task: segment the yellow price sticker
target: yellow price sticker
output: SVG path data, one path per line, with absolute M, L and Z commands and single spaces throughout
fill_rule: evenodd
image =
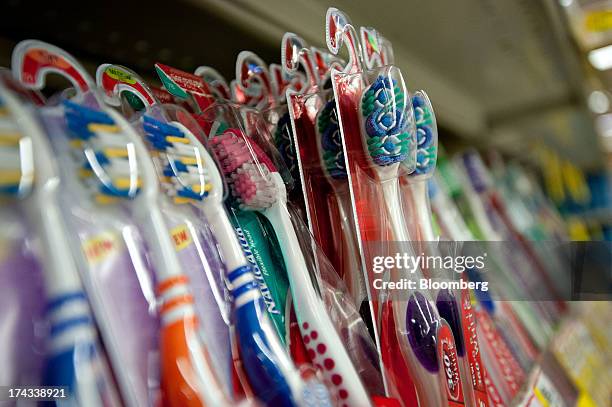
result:
M 118 246 L 115 234 L 108 232 L 106 232 L 85 241 L 82 246 L 83 251 L 90 265 L 98 263 L 117 251 Z
M 586 30 L 592 32 L 604 32 L 612 29 L 612 10 L 600 10 L 596 11 L 593 11 L 585 15 L 584 23 Z
M 179 251 L 185 248 L 191 244 L 192 238 L 190 233 L 186 225 L 179 225 L 171 230 L 171 236 L 173 241 L 175 245 L 176 250 Z

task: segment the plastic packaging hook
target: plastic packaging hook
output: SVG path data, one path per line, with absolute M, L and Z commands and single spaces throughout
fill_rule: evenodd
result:
M 62 49 L 53 45 L 37 40 L 26 40 L 17 44 L 12 54 L 12 71 L 16 78 L 27 88 L 39 90 L 43 89 L 45 85 L 46 75 L 51 72 L 56 73 L 69 80 L 74 86 L 79 93 L 83 94 L 95 87 L 95 83 L 88 73 L 76 59 Z
M 358 40 L 356 30 L 346 15 L 341 11 L 335 8 L 331 7 L 327 10 L 326 19 L 326 41 L 328 48 L 332 54 L 336 55 L 345 41 L 349 54 L 349 60 L 344 69 L 344 73 L 356 73 L 363 70 L 361 55 L 360 44 Z
M 196 69 L 194 73 L 198 76 L 202 78 L 209 86 L 211 90 L 219 97 L 227 100 L 231 100 L 231 94 L 230 89 L 226 80 L 217 70 L 211 67 L 207 66 L 201 66 Z
M 306 73 L 307 79 L 307 88 L 313 88 L 319 85 L 319 76 L 317 73 L 316 62 L 311 49 L 307 46 L 302 38 L 293 33 L 288 32 L 283 35 L 281 46 L 281 62 L 284 70 L 289 74 L 294 74 L 298 72 L 299 64 L 301 63 Z
M 262 88 L 259 90 L 261 98 L 257 103 L 256 107 L 261 109 L 274 106 L 276 101 L 274 97 L 275 93 L 269 73 L 268 68 L 264 61 L 254 53 L 249 51 L 241 51 L 237 57 L 236 66 L 236 74 L 237 84 L 241 91 L 251 95 L 254 82 Z
M 137 97 L 144 104 L 146 109 L 158 103 L 152 91 L 136 73 L 127 68 L 120 65 L 108 64 L 101 64 L 96 71 L 96 81 L 99 87 L 103 89 L 106 101 L 113 106 L 118 106 L 121 104 L 120 97 L 121 93 L 126 91 Z

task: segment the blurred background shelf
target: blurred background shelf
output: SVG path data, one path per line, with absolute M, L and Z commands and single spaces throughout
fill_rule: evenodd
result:
M 57 44 L 80 58 L 91 72 L 102 62 L 122 63 L 154 82 L 153 63 L 159 61 L 190 71 L 201 65 L 212 65 L 228 78 L 234 77 L 235 56 L 243 49 L 253 50 L 269 63 L 279 61 L 281 35 L 287 31 L 296 32 L 313 45 L 323 47 L 325 11 L 331 5 L 348 12 L 354 24 L 384 27 L 381 31 L 394 45 L 397 64 L 404 70 L 410 89 L 427 89 L 433 100 L 442 129 L 440 138 L 451 150 L 456 146 L 493 146 L 520 159 L 536 161 L 537 145 L 546 145 L 585 170 L 597 170 L 606 164 L 606 144 L 601 129 L 596 129 L 587 101 L 593 90 L 600 90 L 607 99 L 608 77 L 589 66 L 586 56 L 589 48 L 578 28 L 585 10 L 610 6 L 608 2 L 576 0 L 464 0 L 460 2 L 441 2 L 379 0 L 374 2 L 342 0 L 271 0 L 261 1 L 247 0 L 109 1 L 98 3 L 71 0 L 44 4 L 44 9 L 26 0 L 6 0 L 7 9 L 0 17 L 0 65 L 9 66 L 10 51 L 17 41 L 27 38 L 37 38 Z M 609 40 L 600 36 L 590 46 L 599 46 Z

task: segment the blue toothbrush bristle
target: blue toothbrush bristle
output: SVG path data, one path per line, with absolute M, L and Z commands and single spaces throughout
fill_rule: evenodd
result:
M 401 162 L 409 158 L 411 137 L 406 108 L 404 101 L 405 95 L 403 91 L 396 86 L 396 82 L 387 77 L 379 76 L 362 96 L 361 108 L 364 119 L 364 126 L 367 137 L 367 145 L 372 161 L 378 166 L 386 166 Z
M 416 165 L 415 170 L 412 175 L 414 176 L 431 174 L 435 169 L 437 154 L 436 140 L 437 134 L 437 129 L 435 129 L 434 114 L 432 107 L 421 95 L 418 94 L 412 97 L 412 103 L 414 111 L 417 131 L 417 144 Z
M 124 169 L 129 172 L 138 167 L 131 162 L 135 157 L 129 155 L 127 146 L 130 142 L 124 134 L 119 131 L 117 125 L 110 115 L 104 112 L 80 105 L 70 101 L 64 101 L 65 114 L 64 118 L 70 131 L 70 138 L 82 141 L 82 145 L 75 147 L 82 155 L 84 160 L 82 168 L 87 171 L 85 179 L 96 179 L 96 183 L 86 182 L 85 185 L 93 185 L 97 195 L 95 199 L 99 202 L 111 202 L 100 197 L 125 198 L 131 199 L 135 197 L 139 190 L 140 179 L 129 173 L 120 173 Z M 108 149 L 101 150 L 99 145 L 104 145 L 111 137 L 114 138 Z M 118 138 L 122 138 L 126 145 L 122 148 L 116 147 Z
M 348 175 L 346 169 L 344 152 L 342 144 L 341 135 L 337 119 L 336 104 L 335 100 L 330 100 L 324 107 L 319 114 L 317 125 L 321 139 L 322 155 L 324 167 L 329 175 L 335 179 L 346 179 Z
M 29 143 L 22 143 L 24 137 L 4 102 L 0 98 L 0 159 L 2 163 L 0 166 L 0 196 L 22 197 L 28 194 L 32 187 L 34 182 L 34 175 L 33 171 L 24 168 L 23 163 L 34 163 L 32 150 Z
M 143 118 L 143 128 L 146 133 L 146 139 L 150 148 L 162 154 L 163 162 L 158 170 L 162 178 L 162 184 L 165 190 L 168 194 L 176 197 L 175 203 L 186 203 L 193 200 L 200 201 L 207 197 L 212 186 L 208 181 L 203 165 L 203 161 L 197 159 L 195 163 L 187 162 L 189 163 L 182 162 L 180 157 L 176 157 L 168 150 L 176 147 L 173 142 L 173 138 L 186 138 L 185 134 L 177 127 L 171 124 L 165 123 L 146 115 Z M 196 179 L 195 185 L 199 190 L 194 189 L 194 182 L 189 182 L 189 179 Z M 184 157 L 189 159 L 196 157 L 194 146 L 194 155 Z M 181 143 L 181 147 L 190 146 L 189 142 L 185 143 Z M 183 149 L 184 154 L 189 152 Z

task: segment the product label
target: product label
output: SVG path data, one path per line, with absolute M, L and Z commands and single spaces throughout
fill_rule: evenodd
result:
M 188 73 L 172 67 L 158 63 L 154 66 L 166 90 L 171 94 L 182 99 L 188 99 L 190 94 L 200 109 L 204 110 L 211 105 L 213 101 L 212 94 L 206 83 L 199 77 L 193 74 Z
M 556 389 L 553 384 L 547 376 L 540 372 L 537 380 L 533 388 L 533 392 L 538 400 L 542 406 L 547 407 L 560 407 L 564 406 L 563 399 Z
M 442 323 L 439 328 L 437 333 L 438 341 L 438 355 L 439 359 L 442 363 L 441 367 L 443 371 L 448 400 L 451 406 L 460 406 L 464 404 L 461 377 L 459 371 L 458 356 L 453 337 L 452 331 L 447 323 Z
M 256 259 L 256 255 L 252 252 L 243 230 L 238 227 L 235 229 L 245 256 L 252 267 L 254 275 L 259 285 L 261 293 L 269 313 L 274 314 L 280 314 L 281 312 L 278 308 L 266 283 Z
M 174 103 L 174 100 L 171 94 L 163 89 L 157 87 L 151 86 L 151 90 L 153 94 L 158 101 L 162 103 Z
M 494 382 L 489 378 L 487 373 L 485 371 L 484 380 L 485 384 L 489 403 L 492 407 L 505 407 L 503 400 Z
M 109 232 L 105 232 L 83 242 L 82 247 L 84 253 L 90 265 L 96 264 L 104 260 L 118 251 L 118 244 L 116 235 Z
M 178 226 L 171 229 L 171 235 L 176 251 L 180 251 L 184 249 L 189 246 L 192 242 L 192 238 L 187 226 L 183 224 Z
M 476 325 L 476 321 L 469 291 L 467 290 L 461 290 L 461 305 L 460 309 L 466 350 L 470 371 L 470 381 L 474 392 L 476 407 L 488 407 L 485 383 L 484 382 L 485 368 L 481 361 Z
M 514 397 L 519 390 L 521 385 L 515 373 L 520 367 L 503 340 L 499 335 L 496 328 L 485 311 L 480 310 L 475 312 L 478 319 L 478 323 L 482 330 L 483 335 L 482 340 L 487 342 L 494 353 L 494 362 L 503 376 L 504 384 L 510 397 Z

